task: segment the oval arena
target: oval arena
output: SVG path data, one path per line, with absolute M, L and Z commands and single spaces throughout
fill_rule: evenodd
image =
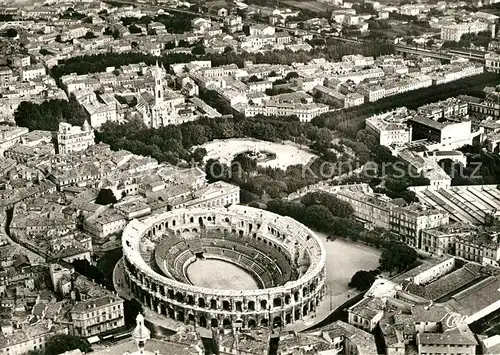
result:
M 226 208 L 205 208 L 179 209 L 152 216 L 141 221 L 132 220 L 125 229 L 122 238 L 124 255 L 125 279 L 135 296 L 154 311 L 180 322 L 194 324 L 201 327 L 244 327 L 267 326 L 280 327 L 294 322 L 314 313 L 318 304 L 324 296 L 325 268 L 326 253 L 318 237 L 309 229 L 293 219 L 250 207 L 236 205 Z M 191 283 L 187 271 L 190 265 L 204 260 L 215 260 L 232 263 L 242 269 L 253 278 L 258 288 L 246 289 L 228 289 L 201 287 Z M 206 277 L 211 277 L 208 270 Z

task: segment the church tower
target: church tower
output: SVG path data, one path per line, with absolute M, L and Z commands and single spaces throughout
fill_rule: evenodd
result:
M 154 75 L 155 83 L 154 87 L 155 95 L 155 104 L 158 104 L 163 101 L 164 97 L 163 88 L 163 77 L 162 79 L 163 74 L 161 69 L 158 64 L 158 62 L 157 61 L 154 70 Z
M 145 354 L 145 345 L 146 341 L 150 339 L 150 332 L 148 328 L 144 325 L 144 317 L 139 313 L 136 318 L 137 325 L 136 326 L 132 333 L 132 337 L 135 341 L 137 346 L 138 351 L 134 354 L 142 355 Z

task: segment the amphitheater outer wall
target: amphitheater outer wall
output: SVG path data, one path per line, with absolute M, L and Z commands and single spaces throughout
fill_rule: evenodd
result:
M 126 281 L 135 296 L 147 306 L 156 312 L 180 322 L 194 324 L 203 327 L 239 326 L 243 327 L 266 326 L 281 326 L 293 323 L 315 313 L 317 305 L 324 297 L 326 253 L 320 239 L 309 229 L 293 219 L 250 207 L 235 205 L 227 208 L 206 208 L 180 209 L 152 216 L 141 221 L 135 220 L 131 221 L 124 230 L 122 240 Z M 265 239 L 270 246 L 283 250 L 292 258 L 300 259 L 306 254 L 310 261 L 307 270 L 296 279 L 278 287 L 250 290 L 224 290 L 199 287 L 172 279 L 154 271 L 146 262 L 140 254 L 140 245 L 143 238 L 159 238 L 166 229 L 178 233 L 198 231 L 201 225 L 210 229 L 228 230 L 232 233 L 244 234 L 253 232 Z

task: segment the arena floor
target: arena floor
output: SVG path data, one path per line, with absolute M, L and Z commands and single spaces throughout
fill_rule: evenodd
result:
M 196 286 L 217 289 L 248 290 L 260 288 L 253 277 L 243 269 L 236 265 L 225 261 L 213 259 L 198 259 L 187 267 L 186 274 L 189 280 Z

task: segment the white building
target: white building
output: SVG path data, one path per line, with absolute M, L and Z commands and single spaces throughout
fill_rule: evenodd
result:
M 4 152 L 16 144 L 20 142 L 22 136 L 29 132 L 28 128 L 22 127 L 15 127 L 6 125 L 2 125 L 0 128 L 0 153 L 3 157 Z
M 29 81 L 35 78 L 46 75 L 46 71 L 44 66 L 40 64 L 36 64 L 38 65 L 29 66 L 21 69 L 21 80 L 24 81 Z
M 376 134 L 379 139 L 379 144 L 389 147 L 394 145 L 399 146 L 405 145 L 411 141 L 411 128 L 405 122 L 388 119 L 387 114 L 383 114 L 370 117 L 366 121 L 366 128 Z
M 95 138 L 93 129 L 90 126 L 86 120 L 82 127 L 77 126 L 73 126 L 69 123 L 61 122 L 59 125 L 59 130 L 57 135 L 57 139 L 58 149 L 59 154 L 66 154 L 74 152 L 84 151 L 89 147 L 95 144 Z
M 124 326 L 124 302 L 122 298 L 112 295 L 80 302 L 77 302 L 71 311 L 71 317 L 73 324 L 73 333 L 78 336 L 85 337 L 89 337 L 113 330 Z
M 486 54 L 485 55 L 485 66 L 486 70 L 491 72 L 500 73 L 500 54 L 494 52 L 490 52 Z
M 491 25 L 485 22 L 476 21 L 474 22 L 446 25 L 441 28 L 441 40 L 448 41 L 453 41 L 457 42 L 461 40 L 462 35 L 471 33 L 475 34 L 481 32 L 488 31 L 492 30 L 494 38 L 494 25 Z
M 58 334 L 67 334 L 68 330 L 66 326 L 58 325 L 52 325 L 50 321 L 41 321 L 33 324 L 26 324 L 20 329 L 14 329 L 12 325 L 2 326 L 2 332 L 0 336 L 0 354 L 5 355 L 17 355 L 26 354 L 31 351 L 44 349 L 47 341 L 51 337 Z

